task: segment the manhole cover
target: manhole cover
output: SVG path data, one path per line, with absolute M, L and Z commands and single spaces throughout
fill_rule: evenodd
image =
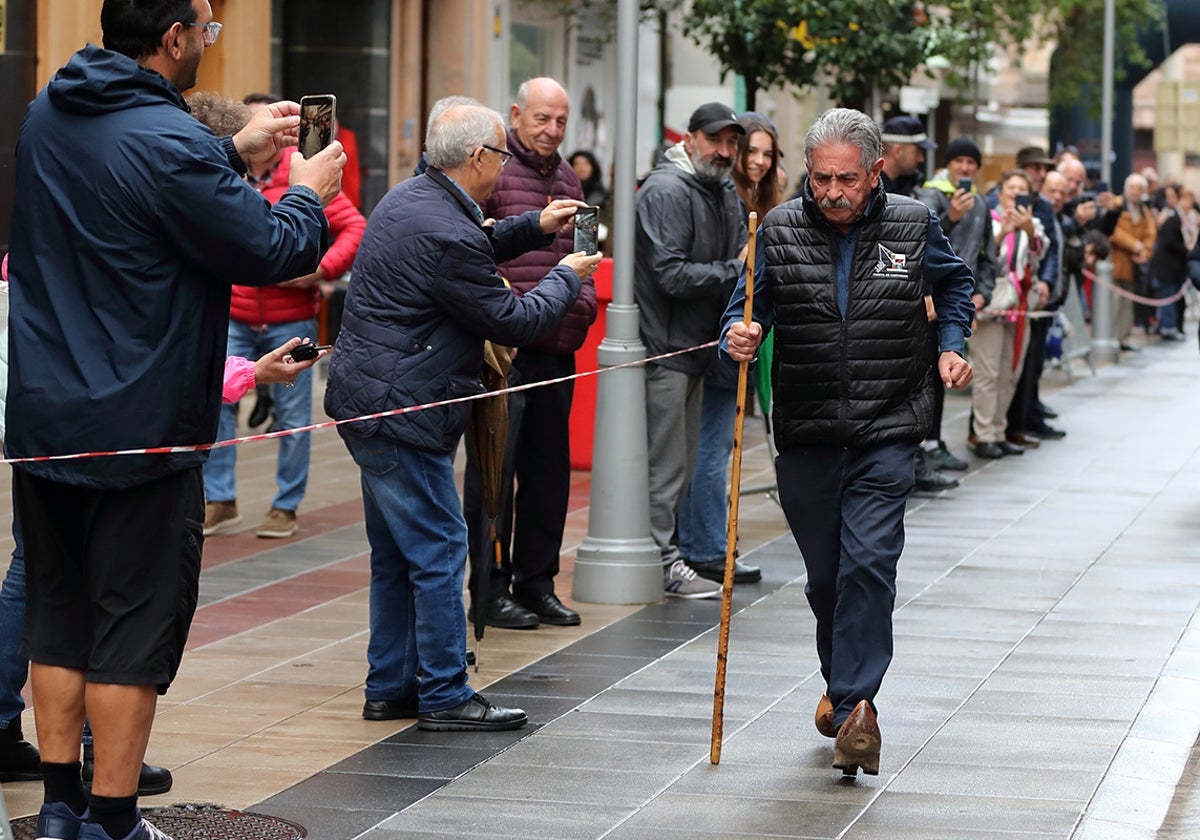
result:
M 298 824 L 273 816 L 229 810 L 213 804 L 177 803 L 168 807 L 143 809 L 143 814 L 149 822 L 176 840 L 302 840 L 307 837 L 307 830 Z M 36 815 L 12 820 L 14 840 L 36 840 Z

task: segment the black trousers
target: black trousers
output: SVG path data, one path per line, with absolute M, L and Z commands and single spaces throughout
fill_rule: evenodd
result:
M 857 448 L 812 445 L 792 448 L 777 457 L 776 466 L 780 500 L 790 527 L 803 556 L 807 572 L 806 595 L 816 620 L 816 645 L 821 668 L 835 710 L 834 721 L 839 727 L 861 699 L 873 702 L 893 655 L 892 616 L 897 566 L 904 544 L 904 511 L 914 485 L 915 442 L 897 442 Z
M 557 574 L 570 491 L 570 447 L 569 418 L 573 394 L 573 380 L 510 395 L 508 440 L 504 460 L 497 534 L 501 547 L 501 568 L 490 573 L 488 598 L 493 599 L 509 592 L 520 598 L 531 599 L 554 593 L 554 579 Z M 464 515 L 469 531 L 470 591 L 474 593 L 480 562 L 494 562 L 494 551 L 489 542 L 488 520 L 483 506 L 478 465 L 470 445 L 464 479 Z M 521 349 L 514 360 L 510 382 L 531 383 L 572 375 L 575 369 L 574 356 L 543 353 Z
M 1007 434 L 1012 435 L 1044 425 L 1046 419 L 1040 409 L 1040 396 L 1039 383 L 1044 367 L 1046 355 L 1046 342 L 1051 319 L 1047 318 L 1027 319 L 1027 328 L 1030 333 L 1030 340 L 1025 359 L 1023 368 L 1007 413 Z

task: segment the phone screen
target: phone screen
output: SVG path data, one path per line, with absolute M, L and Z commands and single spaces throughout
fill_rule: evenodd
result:
M 305 96 L 299 101 L 301 107 L 298 150 L 308 159 L 329 145 L 335 138 L 335 118 L 336 98 L 333 94 Z
M 1029 209 L 1032 205 L 1032 196 L 1028 194 L 1020 194 L 1016 196 L 1015 201 L 1016 206 Z
M 574 252 L 583 251 L 590 255 L 597 253 L 597 239 L 599 223 L 598 215 L 599 211 L 599 206 L 588 206 L 578 208 L 574 217 Z

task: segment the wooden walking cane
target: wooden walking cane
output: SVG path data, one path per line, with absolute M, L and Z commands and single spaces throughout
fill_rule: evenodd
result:
M 715 684 L 710 762 L 715 765 L 719 763 L 721 750 L 726 672 L 737 537 L 744 422 L 749 361 L 741 361 L 739 365 L 735 418 L 728 526 Z M 757 212 L 750 212 L 748 219 L 749 237 L 747 247 L 745 300 L 742 323 L 749 325 L 752 321 Z

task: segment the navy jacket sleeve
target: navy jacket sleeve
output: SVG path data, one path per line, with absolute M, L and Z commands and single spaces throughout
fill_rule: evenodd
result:
M 767 279 L 765 251 L 760 240 L 756 246 L 752 316 L 752 320 L 761 325 L 763 337 L 772 329 L 774 321 L 774 309 L 770 284 Z M 727 353 L 728 347 L 725 337 L 732 323 L 743 321 L 746 297 L 746 272 L 742 270 L 732 295 L 721 320 L 722 325 L 720 335 L 719 348 L 722 353 Z
M 521 214 L 507 217 L 496 222 L 493 231 L 492 237 L 496 263 L 503 264 L 530 251 L 545 248 L 554 241 L 554 235 L 548 235 L 543 232 L 540 225 L 540 211 L 532 210 Z
M 562 265 L 554 267 L 539 284 L 524 295 L 517 295 L 504 284 L 497 271 L 495 262 L 481 238 L 446 242 L 437 273 L 444 281 L 432 285 L 429 292 L 442 309 L 451 314 L 460 325 L 483 338 L 511 346 L 526 345 L 564 316 L 579 295 L 581 280 L 571 268 Z
M 965 338 L 970 335 L 970 324 L 974 314 L 974 306 L 970 299 L 974 283 L 970 270 L 954 252 L 944 234 L 937 216 L 930 211 L 925 260 L 925 276 L 931 290 L 937 315 L 939 348 L 942 352 L 950 351 L 962 353 L 965 346 Z
M 214 277 L 249 285 L 269 285 L 310 273 L 316 269 L 322 239 L 329 226 L 317 194 L 305 187 L 292 188 L 273 206 L 259 193 L 247 185 L 214 150 L 219 147 L 208 141 L 180 145 L 177 155 L 164 169 L 156 198 L 156 208 L 161 225 L 185 256 Z

